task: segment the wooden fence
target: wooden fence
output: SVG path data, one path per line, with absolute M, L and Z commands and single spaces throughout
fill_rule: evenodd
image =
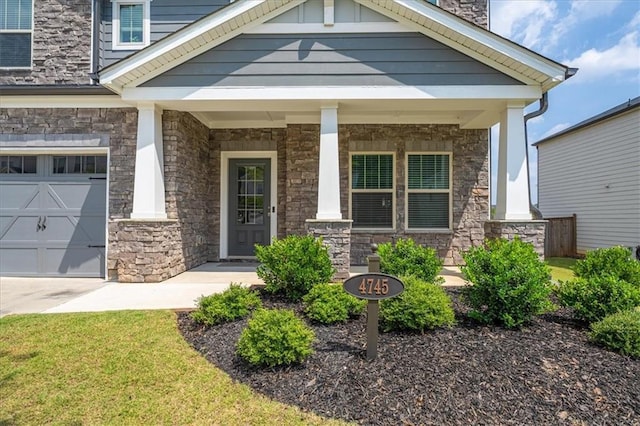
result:
M 577 249 L 576 215 L 568 217 L 550 218 L 545 218 L 548 222 L 546 229 L 545 246 L 545 257 L 575 257 L 577 254 Z

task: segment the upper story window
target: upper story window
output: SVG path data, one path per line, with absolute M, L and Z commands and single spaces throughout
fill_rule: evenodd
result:
M 113 10 L 113 20 L 112 24 L 113 32 L 113 50 L 138 50 L 150 44 L 150 0 L 135 1 L 127 0 L 112 0 Z
M 394 155 L 390 153 L 355 153 L 351 155 L 350 192 L 350 215 L 353 222 L 353 228 L 376 229 L 394 229 L 394 219 L 395 215 L 394 208 L 395 197 L 394 176 Z
M 33 10 L 33 0 L 0 0 L 0 68 L 31 68 L 32 46 Z

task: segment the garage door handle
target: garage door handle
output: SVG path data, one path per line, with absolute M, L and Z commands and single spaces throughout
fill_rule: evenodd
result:
M 45 230 L 46 229 L 46 225 L 47 217 L 45 216 L 43 216 L 43 221 L 41 227 L 42 230 Z
M 44 231 L 46 228 L 46 223 L 47 217 L 45 216 L 39 216 L 38 222 L 37 225 L 37 231 Z
M 89 245 L 86 247 L 91 248 L 105 248 L 105 245 Z
M 41 228 L 42 216 L 39 216 L 37 226 L 37 232 L 41 230 Z

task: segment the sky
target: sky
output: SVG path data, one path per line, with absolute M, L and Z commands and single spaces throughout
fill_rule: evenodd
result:
M 580 69 L 576 75 L 549 91 L 549 108 L 543 115 L 529 121 L 527 125 L 530 144 L 556 133 L 640 95 L 640 0 L 489 0 L 490 16 L 490 30 L 564 65 Z M 537 153 L 535 147 L 529 147 L 529 153 L 533 203 L 537 203 Z M 496 144 L 498 133 L 495 127 L 492 131 L 492 159 L 497 158 Z M 537 102 L 526 109 L 525 113 L 539 109 Z M 496 187 L 495 171 L 492 175 L 492 189 Z M 492 191 L 492 202 L 495 202 L 495 191 Z

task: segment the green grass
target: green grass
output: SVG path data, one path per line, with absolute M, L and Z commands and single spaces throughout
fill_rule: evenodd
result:
M 569 280 L 574 278 L 572 268 L 576 261 L 576 259 L 572 258 L 567 258 L 554 257 L 550 258 L 545 259 L 549 266 L 551 270 L 552 278 L 556 282 L 560 280 L 564 281 Z
M 272 425 L 340 424 L 267 399 L 244 385 L 234 383 L 226 374 L 209 363 L 186 343 L 177 330 L 175 314 L 169 311 L 124 311 L 106 313 L 10 316 L 0 319 L 0 425 L 59 424 L 134 424 Z

